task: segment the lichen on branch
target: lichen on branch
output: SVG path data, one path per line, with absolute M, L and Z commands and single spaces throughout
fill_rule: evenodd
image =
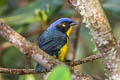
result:
M 118 46 L 117 42 L 114 37 L 111 31 L 111 29 L 109 23 L 103 10 L 99 1 L 100 0 L 69 0 L 70 3 L 74 6 L 76 10 L 83 18 L 83 23 L 85 23 L 87 27 L 89 27 L 91 33 L 94 41 L 96 45 L 96 46 L 100 52 L 100 54 L 101 52 L 104 58 L 104 64 L 107 71 L 107 75 L 109 80 L 119 80 L 120 78 L 120 59 L 119 57 L 117 48 Z

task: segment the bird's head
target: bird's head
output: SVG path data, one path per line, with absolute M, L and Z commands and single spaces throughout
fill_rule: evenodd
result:
M 50 28 L 54 27 L 58 28 L 56 29 L 62 32 L 67 34 L 69 36 L 70 33 L 72 29 L 72 25 L 73 26 L 77 24 L 71 20 L 73 19 L 67 18 L 61 18 L 57 20 L 50 25 L 52 27 Z

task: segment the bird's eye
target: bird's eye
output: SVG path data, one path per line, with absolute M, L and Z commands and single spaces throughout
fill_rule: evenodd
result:
M 62 27 L 65 27 L 67 25 L 63 24 L 62 23 Z

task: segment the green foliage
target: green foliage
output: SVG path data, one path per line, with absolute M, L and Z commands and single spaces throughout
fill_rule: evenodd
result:
M 58 66 L 54 69 L 52 71 L 48 77 L 48 79 L 46 80 L 72 80 L 72 78 L 71 74 L 69 70 L 66 66 L 62 65 L 61 65 L 59 66 Z
M 33 2 L 22 8 L 18 8 L 18 9 L 14 11 L 10 14 L 9 15 L 8 17 L 2 18 L 6 23 L 10 24 L 19 25 L 17 24 L 22 24 L 31 23 L 37 21 L 39 17 L 40 22 L 41 21 L 44 22 L 48 20 L 48 19 L 59 11 L 62 5 L 62 0 L 51 0 L 53 1 L 45 0 L 38 0 L 34 2 Z M 38 17 L 36 20 L 36 16 Z
M 18 50 L 14 47 L 12 47 L 8 48 L 6 51 L 5 50 L 3 54 L 4 54 L 2 58 L 3 63 L 2 61 L 3 65 L 4 63 L 4 67 L 15 68 L 25 67 L 22 65 L 23 61 L 21 60 L 24 60 L 24 55 L 21 55 L 20 51 Z M 19 56 L 19 57 L 18 58 L 18 56 Z M 24 63 L 25 63 L 25 62 L 24 61 Z
M 0 0 L 0 18 L 1 16 L 1 15 L 6 9 L 7 8 L 3 5 L 5 4 L 7 0 Z
M 105 9 L 110 10 L 115 12 L 120 13 L 120 0 L 108 0 L 108 1 L 103 4 L 103 5 Z
M 7 0 L 0 0 L 0 7 L 2 7 L 5 3 Z
M 85 27 L 82 27 L 80 33 L 81 31 L 81 35 L 82 35 L 84 40 L 87 45 L 89 53 L 98 53 L 98 51 L 95 45 L 91 35 L 89 29 Z
M 118 22 L 120 21 L 120 0 L 107 0 L 103 5 L 105 11 L 109 20 L 111 27 L 113 28 L 117 23 Z M 113 30 L 113 29 L 112 28 L 112 30 Z M 116 31 L 115 30 L 115 32 L 116 32 Z
M 43 22 L 43 23 L 47 22 L 48 18 L 48 14 L 50 13 L 50 6 L 48 4 L 46 10 L 36 10 L 35 15 L 38 21 Z
M 59 15 L 67 17 L 71 16 L 75 14 L 75 10 L 71 9 L 69 10 L 61 10 L 59 13 Z

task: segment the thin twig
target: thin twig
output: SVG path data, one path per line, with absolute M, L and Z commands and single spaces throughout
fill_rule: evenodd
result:
M 74 66 L 78 65 L 92 61 L 98 59 L 102 57 L 101 53 L 97 53 L 99 54 L 92 55 L 82 59 L 75 61 L 71 62 L 71 65 Z
M 12 69 L 4 68 L 0 68 L 0 73 L 9 74 L 24 75 L 25 74 L 38 74 L 34 72 L 34 69 Z
M 0 47 L 0 51 L 6 50 L 5 49 L 10 47 L 11 45 L 12 47 L 12 44 L 8 42 L 3 42 L 5 43 L 1 43 Z

